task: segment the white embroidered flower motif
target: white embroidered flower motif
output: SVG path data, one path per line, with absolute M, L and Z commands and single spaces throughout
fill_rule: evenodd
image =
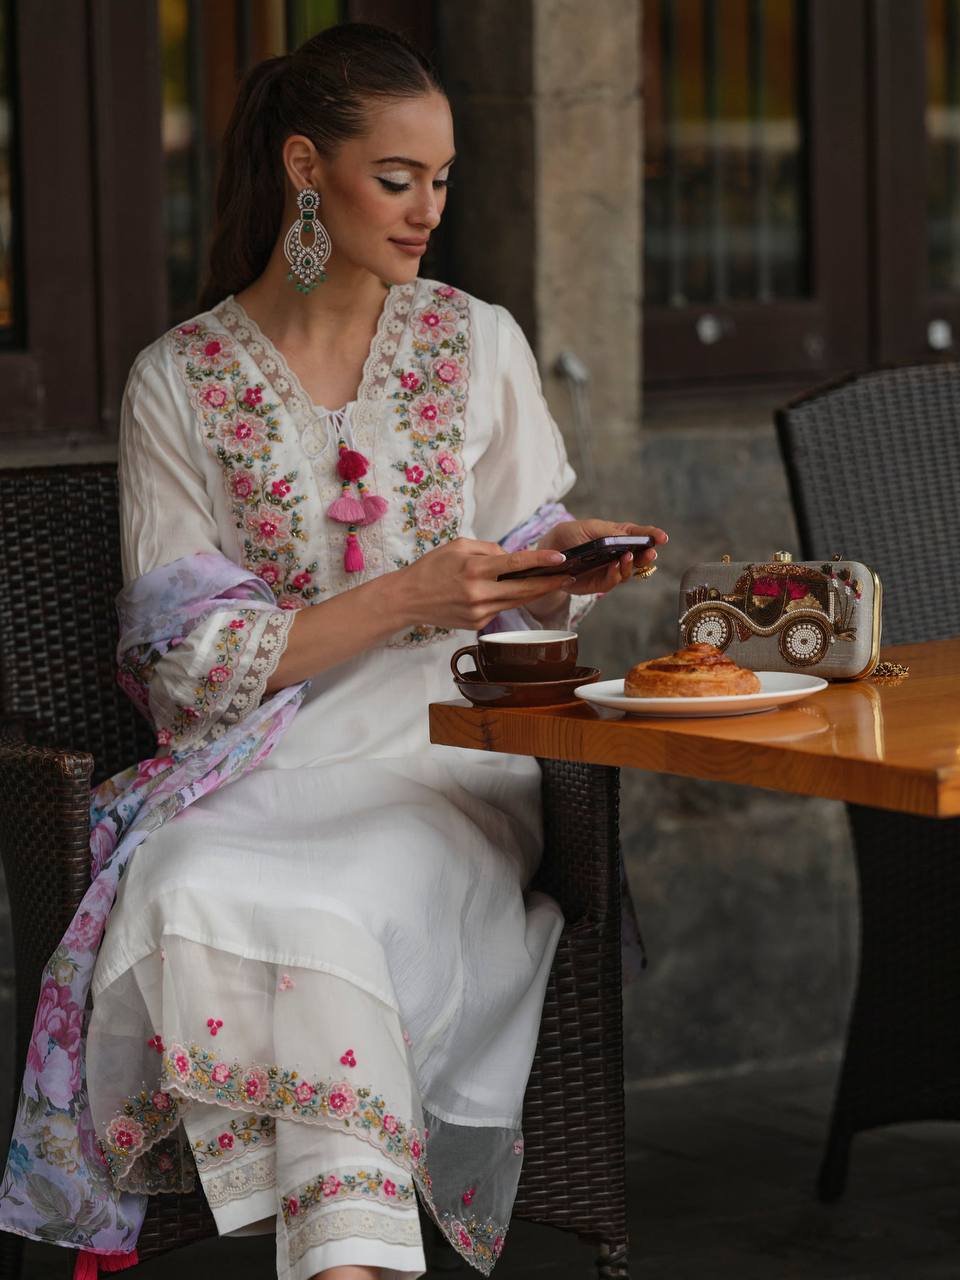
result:
M 381 344 L 381 350 L 388 355 L 393 355 L 397 349 L 397 342 L 391 338 L 387 338 Z
M 386 327 L 388 332 L 394 335 L 399 335 L 403 332 L 404 324 L 400 319 L 393 318 L 388 323 Z

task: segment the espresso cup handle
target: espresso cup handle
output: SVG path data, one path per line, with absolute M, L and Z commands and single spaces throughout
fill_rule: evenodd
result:
M 450 661 L 451 669 L 455 677 L 462 677 L 463 673 L 459 670 L 459 660 L 465 655 L 469 655 L 473 657 L 476 674 L 480 675 L 480 667 L 478 653 L 478 646 L 475 644 L 462 647 L 453 654 Z

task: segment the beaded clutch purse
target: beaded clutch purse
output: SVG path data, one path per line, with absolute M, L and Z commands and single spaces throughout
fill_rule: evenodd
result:
M 869 676 L 877 666 L 880 644 L 882 587 L 876 573 L 860 562 L 844 560 L 839 554 L 829 562 L 794 562 L 789 552 L 776 552 L 769 563 L 734 563 L 726 556 L 720 563 L 695 565 L 683 575 L 680 591 L 680 644 L 711 643 L 741 665 L 755 670 L 802 671 L 831 680 L 851 680 Z

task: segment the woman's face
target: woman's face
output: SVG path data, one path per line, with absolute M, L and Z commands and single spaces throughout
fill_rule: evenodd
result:
M 320 196 L 320 216 L 333 244 L 328 274 L 347 264 L 366 270 L 385 281 L 399 285 L 415 278 L 430 236 L 440 221 L 446 201 L 447 176 L 454 156 L 452 117 L 447 99 L 436 91 L 418 97 L 379 103 L 370 110 L 368 132 L 342 144 L 332 157 L 314 156 L 311 171 Z

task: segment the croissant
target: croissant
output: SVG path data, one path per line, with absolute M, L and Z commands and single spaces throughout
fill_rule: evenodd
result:
M 642 697 L 707 697 L 755 693 L 761 691 L 760 681 L 754 672 L 738 666 L 713 645 L 699 643 L 689 645 L 670 655 L 642 662 L 631 668 L 625 679 L 624 691 L 627 696 Z

